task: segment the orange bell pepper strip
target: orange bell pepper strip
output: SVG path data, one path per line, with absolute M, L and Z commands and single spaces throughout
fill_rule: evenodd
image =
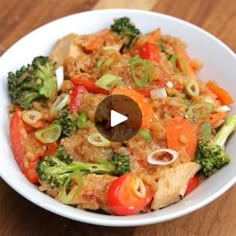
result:
M 213 92 L 221 102 L 224 105 L 228 105 L 233 103 L 233 98 L 231 96 L 226 90 L 219 86 L 213 81 L 208 81 L 206 84 L 206 85 L 211 92 Z

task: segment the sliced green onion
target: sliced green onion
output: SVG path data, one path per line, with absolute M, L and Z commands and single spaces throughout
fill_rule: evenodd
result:
M 87 116 L 85 112 L 81 112 L 83 113 L 80 113 L 77 119 L 77 127 L 81 129 L 86 128 L 88 120 Z
M 61 110 L 68 104 L 70 96 L 68 95 L 70 94 L 65 94 L 63 93 L 59 95 L 55 101 L 52 106 L 52 110 L 56 111 L 57 112 Z
M 119 80 L 120 79 L 116 76 L 111 74 L 106 74 L 104 75 L 97 80 L 95 84 L 99 87 L 105 89 L 105 90 L 109 90 L 118 84 Z
M 211 126 L 208 120 L 206 121 L 205 121 L 201 128 L 202 134 L 202 139 L 205 141 L 209 140 L 211 132 Z
M 60 125 L 56 124 L 51 124 L 46 127 L 42 129 L 41 129 L 36 132 L 35 133 L 36 138 L 43 143 L 50 143 L 54 142 L 58 140 L 61 134 L 62 129 Z
M 215 107 L 212 103 L 206 102 L 199 102 L 201 103 L 197 103 L 189 106 L 187 113 L 190 117 L 194 118 L 198 118 L 206 116 L 211 113 L 214 109 Z
M 148 72 L 148 65 L 146 61 L 139 58 L 133 57 L 135 58 L 130 59 L 130 69 L 132 77 L 134 80 L 137 86 L 141 87 L 145 87 L 148 82 L 149 73 Z M 144 77 L 140 78 L 137 76 L 137 72 L 136 69 L 138 66 L 142 68 L 140 69 L 143 70 L 144 75 L 142 76 Z
M 96 67 L 99 69 L 102 65 L 104 61 L 104 60 L 101 56 L 97 62 Z
M 163 43 L 161 39 L 160 38 L 157 42 L 157 45 L 160 51 L 166 53 L 165 48 L 164 49 Z
M 187 69 L 185 61 L 183 58 L 183 57 L 180 56 L 175 54 L 169 54 L 168 53 L 167 58 L 171 63 L 173 65 L 174 71 L 174 72 L 178 73 L 181 72 L 177 67 L 177 59 L 179 59 L 179 61 L 181 65 L 181 66 L 183 69 L 183 73 L 185 74 L 187 73 Z
M 199 85 L 196 80 L 192 79 L 188 81 L 185 87 L 186 90 L 188 94 L 189 95 L 193 97 L 195 97 L 199 95 Z
M 152 138 L 148 130 L 144 129 L 140 129 L 139 132 L 139 134 L 143 136 L 143 138 L 147 141 L 151 141 L 152 139 Z
M 32 126 L 34 126 L 38 121 L 42 119 L 43 116 L 41 112 L 34 110 L 26 110 L 28 111 L 24 111 L 22 114 L 22 118 L 24 122 Z
M 182 73 L 185 74 L 187 74 L 187 68 L 186 63 L 183 57 L 179 55 L 175 55 L 177 56 L 175 57 L 179 59 L 179 63 L 181 64 L 181 68 L 183 68 L 183 69 Z
M 109 147 L 111 146 L 111 142 L 105 138 L 99 133 L 93 133 L 89 135 L 87 139 L 89 143 L 95 146 L 100 147 Z

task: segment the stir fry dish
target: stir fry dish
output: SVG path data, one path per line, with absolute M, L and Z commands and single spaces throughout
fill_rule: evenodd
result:
M 11 102 L 9 106 L 10 120 L 10 142 L 15 159 L 25 177 L 41 191 L 62 203 L 83 209 L 92 210 L 114 215 L 128 215 L 147 212 L 160 209 L 179 201 L 196 188 L 203 181 L 231 161 L 224 148 L 226 141 L 236 127 L 236 114 L 230 114 L 230 106 L 233 102 L 231 95 L 211 78 L 207 81 L 199 80 L 198 71 L 202 65 L 199 60 L 190 58 L 187 52 L 185 43 L 172 35 L 163 35 L 160 28 L 143 34 L 128 17 L 115 18 L 110 27 L 91 34 L 82 35 L 71 33 L 58 40 L 48 56 L 37 55 L 30 64 L 8 73 L 8 91 Z M 141 126 L 134 136 L 121 142 L 108 139 L 97 130 L 95 123 L 95 115 L 98 105 L 106 98 L 114 95 L 124 95 L 133 100 L 138 106 L 141 112 Z

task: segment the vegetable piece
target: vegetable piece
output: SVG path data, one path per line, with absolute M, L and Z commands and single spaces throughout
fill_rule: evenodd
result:
M 129 62 L 130 63 L 130 67 L 131 75 L 135 82 L 138 87 L 145 87 L 147 85 L 148 81 L 148 75 L 149 77 L 148 69 L 148 65 L 146 61 L 136 57 L 132 58 L 131 58 Z M 138 68 L 138 72 L 142 71 L 142 75 L 141 76 L 137 74 L 136 68 Z
M 194 127 L 188 120 L 183 118 L 184 117 L 175 117 L 167 122 L 166 129 L 166 135 L 168 148 L 173 149 L 177 151 L 179 151 L 183 148 L 185 148 L 186 152 L 191 156 L 189 157 L 194 157 L 195 151 L 196 151 L 197 141 L 196 133 Z
M 158 46 L 154 44 L 149 42 L 145 42 L 140 48 L 139 50 L 139 54 L 141 58 L 154 61 L 155 62 L 159 62 L 160 56 L 160 54 Z
M 106 74 L 104 75 L 97 80 L 95 84 L 99 87 L 103 89 L 108 90 L 108 91 L 117 85 L 120 80 L 119 79 L 117 76 L 110 74 Z
M 197 148 L 196 157 L 196 162 L 200 164 L 202 167 L 202 171 L 205 176 L 209 176 L 215 172 L 226 164 L 227 164 L 231 161 L 230 160 L 229 156 L 225 153 L 224 148 L 225 143 L 227 140 L 230 134 L 235 130 L 236 126 L 236 114 L 232 115 L 229 115 L 221 128 L 212 140 L 209 141 L 199 140 Z
M 175 150 L 163 148 L 161 148 L 151 153 L 147 158 L 147 162 L 154 165 L 168 165 L 172 163 L 178 158 L 178 154 Z
M 120 35 L 123 40 L 125 48 L 126 47 L 130 47 L 130 46 L 135 38 L 140 34 L 140 30 L 136 28 L 134 24 L 132 23 L 128 17 L 120 17 L 122 18 L 115 19 L 112 25 L 111 26 L 111 30 L 119 35 Z
M 207 116 L 213 111 L 215 107 L 213 106 L 215 105 L 209 102 L 198 102 L 200 103 L 196 103 L 189 106 L 188 109 L 187 113 L 189 117 L 194 118 L 206 117 Z
M 81 175 L 81 173 L 88 173 L 105 174 L 105 173 L 113 175 L 121 175 L 130 171 L 130 161 L 129 156 L 116 153 L 108 160 L 101 160 L 100 163 L 87 163 L 75 160 L 74 161 L 66 151 L 63 145 L 59 145 L 56 149 L 55 154 L 49 155 L 45 157 L 39 161 L 36 169 L 40 179 L 43 181 L 47 181 L 52 186 L 58 186 L 60 192 L 67 192 L 70 188 L 70 183 L 73 179 L 73 177 L 78 177 L 77 174 Z
M 233 99 L 229 93 L 224 89 L 217 85 L 216 82 L 212 81 L 208 81 L 206 84 L 209 89 L 213 92 L 222 103 L 224 105 L 228 105 L 233 103 Z
M 160 39 L 157 41 L 157 45 L 160 51 L 164 53 L 166 53 L 163 43 L 161 39 Z
M 75 85 L 70 92 L 70 100 L 68 105 L 70 112 L 76 112 L 78 109 L 80 105 L 80 98 L 81 94 L 85 91 L 85 88 L 83 86 L 79 86 Z
M 152 136 L 150 135 L 149 130 L 145 129 L 140 129 L 139 132 L 140 136 L 141 134 L 145 140 L 149 142 L 150 141 L 152 140 Z
M 228 106 L 224 105 L 222 106 L 221 106 L 215 109 L 215 111 L 220 112 L 227 112 L 231 110 L 232 109 Z
M 46 145 L 46 149 L 43 156 L 45 156 L 53 154 L 56 152 L 57 144 L 56 142 L 51 142 L 53 143 L 47 143 Z
M 160 40 L 161 31 L 160 28 L 158 28 L 149 33 L 146 37 L 148 42 L 155 44 Z
M 59 66 L 55 71 L 56 77 L 57 87 L 59 91 L 63 83 L 64 79 L 64 70 L 63 66 Z
M 101 68 L 102 65 L 104 61 L 105 60 L 101 57 L 100 57 L 97 62 L 96 67 L 96 68 L 100 69 L 98 68 Z
M 50 143 L 54 142 L 58 140 L 61 134 L 62 130 L 61 126 L 59 124 L 53 123 L 55 124 L 51 124 L 35 132 L 35 135 L 38 140 L 43 143 Z
M 55 123 L 61 126 L 61 132 L 60 137 L 62 138 L 66 137 L 70 137 L 76 130 L 76 120 L 73 116 L 66 107 L 64 109 L 60 111 L 57 118 L 54 122 Z
M 175 52 L 177 56 L 176 61 L 177 59 L 177 65 L 180 70 L 184 73 L 188 74 L 189 75 L 195 75 L 195 72 L 191 65 L 190 59 L 187 54 L 185 50 L 179 47 L 176 47 L 175 50 Z
M 107 147 L 111 146 L 111 142 L 105 138 L 99 133 L 93 133 L 89 135 L 88 138 L 87 137 L 89 143 L 97 147 Z
M 112 91 L 112 95 L 117 94 L 124 95 L 129 97 L 135 101 L 138 105 L 142 113 L 142 123 L 141 128 L 146 129 L 144 128 L 148 128 L 151 126 L 154 114 L 153 108 L 152 104 L 149 103 L 145 101 L 143 96 L 134 90 L 130 88 L 124 87 L 117 87 Z
M 24 157 L 26 153 L 26 148 L 24 144 L 24 140 L 27 138 L 27 134 L 24 127 L 24 124 L 21 118 L 22 114 L 22 113 L 19 109 L 15 112 L 14 112 L 11 118 L 10 125 L 10 140 L 14 156 L 17 162 L 21 169 L 23 169 L 23 163 Z
M 114 180 L 109 187 L 107 193 L 107 200 L 108 206 L 115 214 L 120 215 L 130 215 L 138 212 L 142 210 L 151 200 L 153 196 L 153 195 L 149 187 L 144 185 L 143 181 L 138 177 L 132 174 L 125 174 Z
M 88 120 L 88 118 L 85 112 L 81 112 L 83 113 L 80 113 L 78 117 L 76 122 L 77 126 L 77 127 L 81 129 L 86 128 Z
M 84 86 L 88 91 L 94 93 L 108 94 L 110 93 L 106 90 L 99 87 L 95 84 L 96 80 L 93 78 L 88 76 L 88 75 L 81 74 L 77 76 L 70 79 L 74 85 Z
M 160 98 L 165 98 L 167 97 L 167 93 L 165 88 L 156 88 L 158 89 L 154 89 L 150 91 L 150 95 L 153 100 Z
M 209 122 L 208 120 L 204 122 L 201 128 L 202 132 L 202 139 L 205 141 L 209 140 L 211 132 L 211 127 Z
M 199 95 L 199 86 L 198 82 L 194 79 L 190 79 L 192 80 L 188 80 L 186 85 L 185 87 L 187 94 L 191 96 L 191 97 L 195 97 Z
M 216 110 L 212 112 L 209 116 L 209 121 L 211 125 L 214 125 L 218 122 L 226 117 L 227 113 L 225 112 L 217 112 Z
M 150 89 L 148 88 L 143 88 L 139 89 L 135 89 L 135 91 L 141 94 L 145 97 L 150 97 Z
M 25 144 L 25 140 L 29 138 L 28 137 L 25 129 L 24 124 L 21 118 L 22 115 L 20 110 L 19 109 L 12 115 L 10 123 L 10 140 L 13 152 L 15 159 L 21 170 L 28 180 L 32 183 L 37 183 L 38 181 L 38 176 L 35 170 L 35 166 L 38 160 L 38 156 L 33 158 L 30 156 L 26 156 L 27 151 L 27 147 Z
M 22 112 L 22 120 L 26 123 L 32 127 L 36 128 L 40 128 L 44 125 L 42 121 L 43 116 L 41 112 L 34 110 L 26 110 Z
M 194 175 L 193 177 L 189 179 L 188 185 L 186 191 L 184 195 L 185 196 L 191 192 L 196 188 L 198 187 L 199 183 L 199 179 L 197 175 Z
M 58 112 L 62 110 L 68 103 L 70 99 L 70 96 L 67 94 L 63 93 L 59 95 L 55 101 L 52 106 L 52 110 L 56 112 Z
M 15 73 L 11 72 L 8 73 L 8 90 L 12 103 L 20 105 L 23 109 L 28 109 L 32 108 L 32 102 L 38 98 L 43 98 L 52 99 L 55 95 L 57 91 L 57 85 L 55 77 L 55 67 L 53 63 L 46 57 L 41 56 L 39 57 L 35 57 L 30 65 L 23 66 L 18 70 Z

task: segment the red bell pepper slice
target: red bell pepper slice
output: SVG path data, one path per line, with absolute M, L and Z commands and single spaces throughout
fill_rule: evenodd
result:
M 83 75 L 79 75 L 70 79 L 74 85 L 84 86 L 89 92 L 94 93 L 98 93 L 105 94 L 105 95 L 109 94 L 109 91 L 103 89 L 99 87 L 95 84 L 96 80 L 94 78 Z
M 155 62 L 159 62 L 160 56 L 160 52 L 158 46 L 154 44 L 149 42 L 145 42 L 140 48 L 139 50 L 139 54 L 141 58 L 154 61 Z
M 196 175 L 191 178 L 190 179 L 188 183 L 187 189 L 184 195 L 185 195 L 185 196 L 196 188 L 199 184 L 199 179 L 197 175 Z
M 21 118 L 21 110 L 18 109 L 12 116 L 11 118 L 10 125 L 10 140 L 13 152 L 15 159 L 21 170 L 28 180 L 32 183 L 37 183 L 38 181 L 38 176 L 36 172 L 36 166 L 39 159 L 38 157 L 30 158 L 27 154 L 27 147 L 25 144 L 25 140 L 27 140 L 28 136 L 24 126 L 24 124 Z
M 70 101 L 68 105 L 70 111 L 72 112 L 76 112 L 78 109 L 80 105 L 80 96 L 85 90 L 86 89 L 82 86 L 79 86 L 75 85 L 74 86 L 70 92 Z

